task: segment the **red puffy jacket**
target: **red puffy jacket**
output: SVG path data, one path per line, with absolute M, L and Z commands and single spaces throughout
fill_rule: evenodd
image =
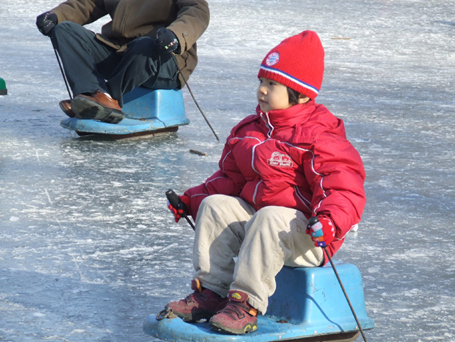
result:
M 343 121 L 337 118 L 323 106 L 311 101 L 305 104 L 296 105 L 284 110 L 276 110 L 264 113 L 257 107 L 257 115 L 248 116 L 232 129 L 224 148 L 219 164 L 220 169 L 202 184 L 184 192 L 191 200 L 191 216 L 196 217 L 200 202 L 209 194 L 223 194 L 242 198 L 256 209 L 271 205 L 294 208 L 303 212 L 307 218 L 319 214 L 325 214 L 332 219 L 336 227 L 336 239 L 327 247 L 332 256 L 341 247 L 345 236 L 353 226 L 359 222 L 366 202 L 364 187 L 365 171 L 359 154 L 346 138 Z

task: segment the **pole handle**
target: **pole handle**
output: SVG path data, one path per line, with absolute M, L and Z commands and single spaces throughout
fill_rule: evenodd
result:
M 179 208 L 179 207 L 180 200 L 177 194 L 171 189 L 168 189 L 165 194 L 169 202 L 175 209 Z M 186 220 L 192 228 L 194 230 L 195 230 L 195 226 L 194 225 L 188 217 L 187 214 L 183 213 L 182 215 Z
M 177 209 L 179 204 L 180 200 L 177 194 L 171 189 L 170 189 L 165 193 L 168 200 L 173 207 Z

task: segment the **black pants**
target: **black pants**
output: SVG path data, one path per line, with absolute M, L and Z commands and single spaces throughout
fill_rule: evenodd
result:
M 128 44 L 125 52 L 120 54 L 114 49 L 96 39 L 95 34 L 80 25 L 68 21 L 57 25 L 53 30 L 51 38 L 61 58 L 67 79 L 74 95 L 85 93 L 92 93 L 98 89 L 109 94 L 115 99 L 119 101 L 119 105 L 123 106 L 123 95 L 139 86 L 154 89 L 175 89 L 180 87 L 178 76 L 178 70 L 171 54 L 161 53 L 154 43 L 154 39 L 147 37 L 136 38 Z

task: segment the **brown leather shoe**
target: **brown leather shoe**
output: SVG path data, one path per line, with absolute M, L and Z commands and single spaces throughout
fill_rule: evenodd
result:
M 65 114 L 71 118 L 73 118 L 77 115 L 72 111 L 71 106 L 71 100 L 64 100 L 59 102 L 59 105 L 61 109 Z
M 77 118 L 82 119 L 89 119 L 111 123 L 118 123 L 125 117 L 117 101 L 111 98 L 101 91 L 97 90 L 92 95 L 78 94 L 71 102 L 71 107 Z

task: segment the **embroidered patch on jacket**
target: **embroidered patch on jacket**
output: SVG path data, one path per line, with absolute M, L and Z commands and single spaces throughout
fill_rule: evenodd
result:
M 283 167 L 292 167 L 293 163 L 291 159 L 288 155 L 280 153 L 281 152 L 273 152 L 271 158 L 267 160 L 268 165 L 272 166 Z
M 280 56 L 278 52 L 274 52 L 267 56 L 266 63 L 268 66 L 272 66 L 279 62 Z

